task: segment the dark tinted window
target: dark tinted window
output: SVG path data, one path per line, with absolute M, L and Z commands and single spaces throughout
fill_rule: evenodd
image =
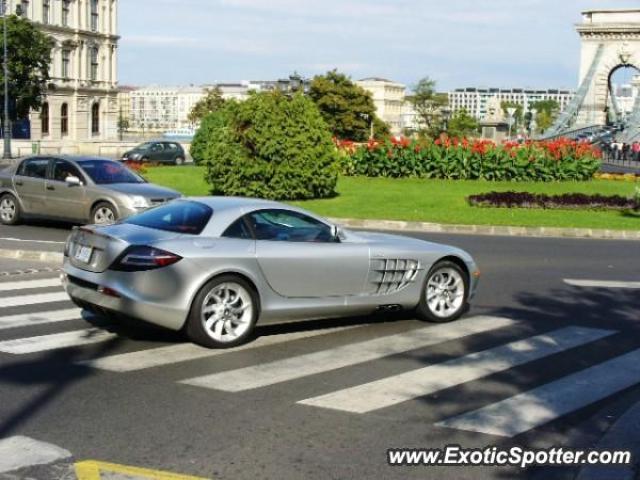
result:
M 315 219 L 303 214 L 297 212 L 286 210 L 262 210 L 248 215 L 248 218 L 254 230 L 257 240 L 264 240 L 298 242 L 332 242 L 331 228 L 327 225 Z
M 94 159 L 96 160 L 82 160 L 77 162 L 85 172 L 95 183 L 100 185 L 105 184 L 130 183 L 145 183 L 144 179 L 133 172 L 120 163 L 108 160 Z
M 213 213 L 211 208 L 201 203 L 190 201 L 176 201 L 165 205 L 147 210 L 141 213 L 129 217 L 122 223 L 136 225 L 161 230 L 194 235 L 201 233 L 209 221 Z
M 74 176 L 78 178 L 82 181 L 84 178 L 78 169 L 74 165 L 67 161 L 63 160 L 54 160 L 53 169 L 52 179 L 58 181 L 64 182 L 68 176 Z
M 241 239 L 251 239 L 252 235 L 247 226 L 243 218 L 240 218 L 231 225 L 222 235 L 223 237 Z
M 28 159 L 22 162 L 18 170 L 17 174 L 22 176 L 45 179 L 49 160 L 47 159 L 38 158 L 36 159 Z

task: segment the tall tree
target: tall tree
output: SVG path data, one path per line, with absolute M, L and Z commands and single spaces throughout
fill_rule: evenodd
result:
M 205 96 L 194 105 L 187 118 L 190 123 L 195 124 L 201 122 L 204 117 L 220 109 L 223 105 L 225 101 L 222 96 L 222 92 L 218 86 L 206 90 Z
M 473 116 L 469 114 L 467 110 L 463 108 L 464 109 L 457 110 L 449 121 L 447 131 L 448 135 L 452 137 L 464 138 L 476 135 L 478 130 L 479 125 L 477 121 Z
M 334 137 L 357 141 L 366 141 L 370 136 L 371 125 L 373 124 L 374 136 L 379 137 L 389 134 L 388 125 L 378 118 L 373 100 L 369 93 L 354 83 L 350 78 L 336 70 L 332 70 L 323 75 L 315 76 L 310 85 L 308 94 L 317 106 L 324 120 L 329 127 Z
M 27 20 L 12 15 L 0 20 L 0 29 L 4 29 L 4 22 L 7 21 L 7 52 L 10 113 L 10 117 L 13 122 L 18 118 L 26 118 L 31 110 L 40 110 L 50 82 L 49 69 L 51 61 L 51 53 L 54 43 L 52 39 L 43 33 Z M 3 62 L 4 44 L 3 38 L 0 34 L 0 58 Z M 0 68 L 0 85 L 4 84 L 4 71 Z M 4 90 L 0 89 L 0 97 L 2 101 L 0 108 L 4 105 Z
M 437 137 L 442 129 L 444 121 L 443 110 L 448 104 L 448 98 L 446 94 L 441 94 L 436 91 L 436 81 L 428 77 L 423 77 L 413 88 L 413 94 L 408 98 L 417 114 L 421 129 L 420 133 L 433 138 Z
M 537 113 L 535 120 L 539 131 L 541 133 L 551 127 L 558 116 L 560 112 L 560 104 L 555 100 L 549 99 L 551 100 L 543 100 L 530 104 L 530 109 L 536 109 Z

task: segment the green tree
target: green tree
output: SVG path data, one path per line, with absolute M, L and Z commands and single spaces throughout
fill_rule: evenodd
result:
M 538 128 L 538 132 L 541 133 L 545 131 L 553 125 L 560 112 L 560 104 L 556 101 L 551 99 L 549 100 L 544 100 L 532 103 L 530 107 L 531 109 L 535 109 L 537 113 L 535 120 Z
M 193 141 L 191 153 L 198 162 L 207 166 L 206 178 L 211 187 L 212 194 L 232 196 L 247 196 L 271 199 L 287 200 L 329 197 L 335 195 L 338 167 L 338 154 L 332 140 L 331 134 L 318 109 L 311 99 L 302 94 L 287 95 L 277 92 L 254 93 L 245 102 L 226 102 L 222 108 L 206 116 Z
M 207 90 L 206 89 L 205 96 L 194 105 L 187 118 L 190 123 L 194 124 L 198 123 L 207 115 L 220 109 L 224 105 L 225 101 L 222 95 L 222 93 L 219 87 L 215 87 Z
M 419 123 L 421 127 L 419 133 L 430 138 L 436 138 L 441 132 L 444 126 L 444 119 L 443 110 L 448 104 L 448 95 L 436 92 L 436 81 L 428 77 L 423 77 L 413 88 L 413 94 L 408 99 L 418 116 Z
M 352 82 L 350 78 L 336 70 L 332 70 L 323 75 L 315 76 L 311 82 L 308 94 L 317 106 L 334 137 L 356 141 L 365 141 L 370 137 L 371 123 L 373 121 L 374 136 L 378 138 L 390 135 L 388 125 L 378 118 L 376 114 L 376 108 L 370 93 Z
M 10 116 L 12 121 L 27 117 L 30 111 L 40 109 L 50 82 L 49 69 L 51 61 L 51 54 L 54 43 L 52 39 L 38 30 L 32 23 L 27 20 L 13 15 L 0 19 L 0 29 L 4 28 L 4 21 L 7 21 L 7 44 L 8 56 Z M 4 41 L 0 34 L 0 56 L 3 62 Z M 4 72 L 0 68 L 0 85 L 4 84 Z M 4 103 L 3 94 L 1 98 Z
M 460 109 L 454 113 L 448 124 L 447 132 L 450 137 L 464 138 L 476 135 L 479 127 L 477 120 L 472 116 L 468 112 L 466 109 Z

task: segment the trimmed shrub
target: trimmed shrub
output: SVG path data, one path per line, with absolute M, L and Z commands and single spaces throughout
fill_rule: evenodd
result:
M 529 181 L 590 180 L 600 167 L 600 152 L 589 144 L 575 142 L 564 139 L 547 142 L 507 143 L 501 146 L 485 140 L 470 141 L 454 139 L 422 144 L 407 139 L 391 140 L 383 142 L 371 141 L 367 144 L 343 153 L 342 168 L 344 174 L 374 177 L 401 177 Z
M 640 210 L 640 200 L 635 198 L 626 198 L 618 195 L 608 196 L 596 194 L 592 195 L 577 193 L 570 193 L 558 195 L 534 194 L 535 193 L 510 191 L 504 192 L 492 192 L 467 197 L 469 205 L 482 207 L 531 208 L 556 209 L 601 209 L 624 210 Z
M 211 187 L 212 195 L 247 196 L 281 200 L 292 200 L 329 197 L 335 195 L 338 170 L 338 155 L 327 127 L 314 103 L 309 99 L 300 94 L 289 97 L 279 93 L 266 92 L 254 94 L 245 102 L 226 102 L 222 108 L 206 117 L 194 140 L 191 152 L 198 163 L 207 165 L 206 178 Z

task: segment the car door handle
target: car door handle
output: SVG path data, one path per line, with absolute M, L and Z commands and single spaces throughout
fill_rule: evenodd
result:
M 15 185 L 19 186 L 23 186 L 23 182 L 21 181 L 15 181 Z
M 55 187 L 51 185 L 49 185 L 45 188 L 48 190 L 55 190 Z

